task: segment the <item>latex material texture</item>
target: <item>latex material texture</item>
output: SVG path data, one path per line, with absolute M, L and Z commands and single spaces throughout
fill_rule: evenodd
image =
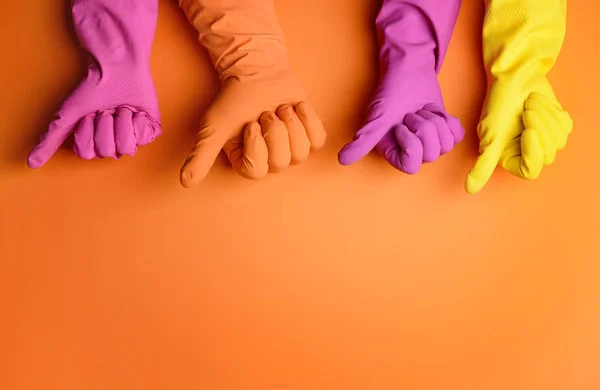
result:
M 326 136 L 321 120 L 307 102 L 305 92 L 291 70 L 287 58 L 283 35 L 276 16 L 272 0 L 180 0 L 179 3 L 190 21 L 198 31 L 201 44 L 207 49 L 222 82 L 222 89 L 202 119 L 196 141 L 181 171 L 181 184 L 186 187 L 192 187 L 198 184 L 208 173 L 221 150 L 225 152 L 234 169 L 245 177 L 255 179 L 262 178 L 269 172 L 280 172 L 291 164 L 306 161 L 311 150 L 320 149 L 324 144 Z
M 461 4 L 461 0 L 385 0 L 376 21 L 380 45 L 380 61 L 381 81 L 374 98 L 369 106 L 366 123 L 356 134 L 354 141 L 344 147 L 339 154 L 340 164 L 347 165 L 355 163 L 375 148 L 391 165 L 409 174 L 417 173 L 424 162 L 432 162 L 450 151 L 464 136 L 464 130 L 458 119 L 451 116 L 446 112 L 437 76 L 443 62 L 453 31 Z
M 466 189 L 470 194 L 480 191 L 488 181 L 499 164 L 511 173 L 525 179 L 537 179 L 544 166 L 554 162 L 558 151 L 564 148 L 573 126 L 570 116 L 560 105 L 546 76 L 558 58 L 566 32 L 566 0 L 493 0 L 488 2 L 483 34 L 484 56 L 490 86 L 478 128 L 481 155 L 466 179 Z

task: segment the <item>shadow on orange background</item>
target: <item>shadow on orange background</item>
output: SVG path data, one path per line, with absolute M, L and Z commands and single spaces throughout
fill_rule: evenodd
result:
M 8 390 L 51 389 L 236 389 L 500 390 L 513 389 L 600 389 L 600 266 L 597 149 L 600 139 L 596 118 L 599 80 L 594 68 L 600 58 L 591 45 L 600 34 L 599 7 L 593 0 L 570 1 L 568 37 L 562 55 L 551 77 L 560 100 L 577 122 L 568 147 L 537 182 L 526 182 L 498 171 L 482 194 L 470 197 L 463 190 L 463 179 L 477 155 L 476 125 L 485 90 L 480 44 L 483 1 L 466 0 L 441 78 L 449 111 L 461 117 L 469 136 L 454 152 L 412 178 L 395 171 L 375 155 L 348 169 L 337 165 L 336 154 L 360 124 L 377 79 L 374 19 L 379 4 L 369 0 L 315 0 L 275 0 L 286 36 L 291 61 L 330 133 L 328 146 L 306 164 L 259 182 L 241 180 L 222 161 L 199 188 L 191 191 L 180 188 L 177 173 L 190 148 L 202 113 L 218 90 L 215 76 L 191 29 L 174 1 L 162 0 L 152 63 L 163 116 L 164 135 L 134 157 L 117 161 L 81 162 L 65 147 L 42 170 L 27 170 L 25 157 L 62 101 L 85 72 L 85 59 L 72 32 L 67 5 L 57 7 L 58 0 L 40 0 L 35 2 L 5 1 L 0 6 L 0 37 L 5 58 L 0 64 L 0 388 Z

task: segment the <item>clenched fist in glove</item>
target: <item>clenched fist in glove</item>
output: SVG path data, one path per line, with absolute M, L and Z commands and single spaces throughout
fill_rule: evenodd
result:
M 72 94 L 64 103 L 40 141 L 29 154 L 28 165 L 32 168 L 39 168 L 48 161 L 70 134 L 74 132 L 74 151 L 82 159 L 103 158 L 118 158 L 123 155 L 135 155 L 138 146 L 150 143 L 161 133 L 160 116 L 156 94 L 149 66 L 151 48 L 156 26 L 158 7 L 157 0 L 72 0 L 72 11 L 75 29 L 82 46 L 91 56 L 86 77 Z
M 299 163 L 307 159 L 311 150 L 317 150 L 324 145 L 326 135 L 321 120 L 306 101 L 306 94 L 289 67 L 282 32 L 277 19 L 272 0 L 179 0 L 179 4 L 194 27 L 198 30 L 200 42 L 208 51 L 222 83 L 221 91 L 202 119 L 196 142 L 181 171 L 181 184 L 186 187 L 192 187 L 199 183 L 208 173 L 221 150 L 225 152 L 234 169 L 245 177 L 254 179 L 263 177 L 269 172 L 282 171 L 292 163 Z
M 554 162 L 557 151 L 564 148 L 573 126 L 570 116 L 560 105 L 546 76 L 555 63 L 563 43 L 566 30 L 566 0 L 488 0 L 483 34 L 484 56 L 490 86 L 478 129 L 481 155 L 466 179 L 466 188 L 469 193 L 479 192 L 490 178 L 498 164 L 514 175 L 527 179 L 537 179 L 544 166 Z
M 344 147 L 339 154 L 339 162 L 344 165 L 353 164 L 375 149 L 394 167 L 410 174 L 417 173 L 424 162 L 432 162 L 453 149 L 464 137 L 464 130 L 458 119 L 451 116 L 446 112 L 437 77 L 445 56 L 461 5 L 461 0 L 384 0 L 376 22 L 380 44 L 380 57 L 381 79 L 379 87 L 369 108 L 366 125 L 357 132 L 354 141 Z

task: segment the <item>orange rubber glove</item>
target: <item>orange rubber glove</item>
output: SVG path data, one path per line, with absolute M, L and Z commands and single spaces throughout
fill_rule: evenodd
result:
M 263 177 L 269 172 L 280 172 L 293 163 L 299 163 L 307 159 L 311 150 L 317 150 L 324 145 L 326 137 L 322 122 L 306 100 L 305 92 L 291 70 L 287 58 L 282 32 L 275 13 L 273 0 L 179 0 L 180 6 L 199 33 L 199 40 L 208 51 L 222 82 L 221 90 L 202 120 L 196 143 L 181 171 L 181 182 L 184 187 L 192 187 L 200 182 L 208 173 L 221 150 L 225 152 L 235 170 L 245 177 L 255 179 Z

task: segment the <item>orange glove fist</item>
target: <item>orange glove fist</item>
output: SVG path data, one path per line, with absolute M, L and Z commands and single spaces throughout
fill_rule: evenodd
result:
M 207 49 L 222 81 L 222 89 L 203 118 L 196 142 L 181 171 L 181 184 L 186 187 L 192 187 L 199 183 L 208 173 L 220 151 L 224 150 L 234 169 L 245 177 L 255 179 L 263 177 L 269 172 L 280 172 L 291 164 L 305 161 L 311 151 L 323 147 L 326 136 L 321 120 L 307 102 L 304 91 L 290 69 L 285 51 L 283 36 L 276 17 L 272 0 L 180 0 L 180 4 L 190 21 L 199 32 L 199 40 Z

